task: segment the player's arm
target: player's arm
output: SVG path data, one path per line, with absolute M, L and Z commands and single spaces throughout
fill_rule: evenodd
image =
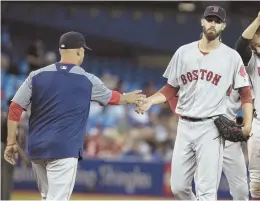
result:
M 243 118 L 244 122 L 243 122 L 245 129 L 250 130 L 251 130 L 251 126 L 253 117 L 253 111 L 252 96 L 250 86 L 247 86 L 239 88 L 239 91 L 241 102 L 243 114 L 244 117 Z
M 251 56 L 252 56 L 252 52 L 250 46 L 250 42 L 253 38 L 256 32 L 260 25 L 260 11 L 257 17 L 244 31 L 236 43 L 235 48 L 242 58 L 243 61 L 246 66 L 250 60 Z
M 131 104 L 139 104 L 139 101 L 144 101 L 144 97 L 145 98 L 147 97 L 143 94 L 141 94 L 142 90 L 136 90 L 132 92 L 126 93 L 121 94 L 120 92 L 113 90 L 112 89 L 112 94 L 110 99 L 108 103 L 110 105 L 114 105 Z
M 174 96 L 168 100 L 168 103 L 173 113 L 175 113 L 175 111 L 177 106 L 178 100 L 178 96 Z
M 178 68 L 180 61 L 179 63 L 180 48 L 179 48 L 174 55 L 171 60 L 164 74 L 163 75 L 167 80 L 167 84 L 162 87 L 158 92 L 147 98 L 147 102 L 141 106 L 135 109 L 137 113 L 142 113 L 147 110 L 153 105 L 164 103 L 170 100 L 177 95 L 179 88 L 179 86 L 177 76 L 177 66 Z
M 242 36 L 243 38 L 248 40 L 252 40 L 256 32 L 260 25 L 260 12 L 259 12 L 257 17 L 256 18 L 245 30 L 242 34 Z
M 32 72 L 28 77 L 23 83 L 18 90 L 12 100 L 12 102 L 9 107 L 8 118 L 7 126 L 8 132 L 7 141 L 7 145 L 17 144 L 16 143 L 16 131 L 23 111 L 27 109 L 31 102 L 32 86 Z
M 236 61 L 236 69 L 234 75 L 234 80 L 233 87 L 234 89 L 238 89 L 239 95 L 240 93 L 240 97 L 242 108 L 242 109 L 244 116 L 244 125 L 243 129 L 244 135 L 249 135 L 251 131 L 252 125 L 253 115 L 253 110 L 252 99 L 251 88 L 248 75 L 243 64 L 243 62 L 240 56 L 236 53 L 235 57 Z
M 137 107 L 135 111 L 139 114 L 143 114 L 145 110 L 146 111 L 150 109 L 149 108 L 153 105 L 164 103 L 168 101 L 169 104 L 173 111 L 174 111 L 176 106 L 177 100 L 176 103 L 174 102 L 173 101 L 177 94 L 179 89 L 170 85 L 171 84 L 166 84 L 156 93 L 149 97 L 148 97 L 144 103 Z
M 252 54 L 252 52 L 249 45 L 250 44 L 250 40 L 246 39 L 242 36 L 241 35 L 236 43 L 235 48 L 238 53 L 239 53 L 242 58 L 243 61 L 245 65 L 249 65 L 248 64 L 251 58 Z
M 139 104 L 139 101 L 142 101 L 146 96 L 140 93 L 143 91 L 139 90 L 138 90 L 131 92 L 123 94 L 122 94 L 117 91 L 115 91 L 108 89 L 100 79 L 93 75 L 91 75 L 90 79 L 93 85 L 92 90 L 92 95 L 91 100 L 94 101 L 98 102 L 100 105 L 104 106 L 110 104 L 108 105 L 113 105 L 132 104 Z
M 151 101 L 152 105 L 164 103 L 176 96 L 178 92 L 178 88 L 174 87 L 169 84 L 165 84 L 159 91 L 148 98 L 149 101 Z

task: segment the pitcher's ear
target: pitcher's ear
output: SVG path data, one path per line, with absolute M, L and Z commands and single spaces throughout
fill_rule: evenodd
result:
M 223 23 L 222 26 L 222 32 L 226 27 L 226 23 Z

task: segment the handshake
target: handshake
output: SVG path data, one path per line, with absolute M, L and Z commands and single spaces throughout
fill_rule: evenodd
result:
M 127 93 L 123 93 L 122 99 L 123 99 L 125 104 L 134 104 L 136 105 L 136 109 L 135 110 L 138 114 L 142 114 L 149 109 L 152 105 L 152 101 L 143 94 L 141 94 L 142 90 L 138 90 L 131 92 Z

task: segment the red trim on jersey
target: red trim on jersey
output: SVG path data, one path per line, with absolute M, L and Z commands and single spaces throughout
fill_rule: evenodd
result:
M 24 109 L 19 105 L 16 103 L 12 102 L 10 105 L 8 115 L 8 119 L 14 121 L 19 121 L 21 117 L 22 113 Z
M 208 52 L 204 52 L 200 50 L 200 52 L 204 55 L 208 54 Z
M 118 105 L 120 101 L 120 98 L 121 94 L 117 91 L 112 91 L 112 95 L 108 103 L 108 104 L 113 105 Z
M 177 94 L 179 89 L 174 87 L 169 84 L 167 84 L 163 86 L 159 91 L 161 93 L 165 96 L 167 100 L 172 99 L 170 98 L 176 97 Z
M 246 87 L 239 88 L 239 92 L 241 101 L 241 105 L 245 104 L 246 103 L 251 103 L 252 105 L 252 96 L 250 88 L 250 86 L 244 86 Z

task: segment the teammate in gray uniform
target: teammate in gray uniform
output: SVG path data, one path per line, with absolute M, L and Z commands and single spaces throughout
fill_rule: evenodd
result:
M 251 79 L 254 94 L 255 98 L 254 103 L 255 112 L 256 114 L 253 120 L 252 129 L 252 137 L 249 138 L 248 145 L 249 171 L 250 175 L 250 191 L 252 198 L 256 200 L 260 200 L 260 11 L 256 18 L 246 29 L 242 34 L 236 44 L 236 49 L 242 57 L 243 61 L 246 66 L 246 70 L 248 74 Z
M 219 41 L 219 36 L 226 26 L 225 21 L 226 17 L 226 13 L 224 9 L 218 6 L 208 6 L 205 11 L 201 24 L 203 28 L 203 35 L 202 39 L 180 47 L 175 53 L 168 66 L 163 76 L 168 79 L 167 84 L 157 93 L 147 98 L 146 102 L 135 109 L 138 114 L 148 110 L 152 105 L 163 103 L 175 96 L 179 91 L 179 98 L 175 112 L 180 116 L 171 166 L 171 187 L 173 194 L 182 200 L 198 200 L 191 190 L 191 183 L 196 170 L 197 176 L 197 191 L 199 200 L 205 201 L 212 200 L 217 200 L 217 191 L 222 170 L 224 144 L 222 138 L 217 138 L 219 135 L 217 128 L 214 124 L 214 120 L 217 116 L 226 114 L 227 107 L 226 102 L 226 93 L 231 86 L 239 92 L 241 99 L 242 107 L 244 114 L 244 123 L 243 131 L 244 135 L 248 136 L 251 130 L 252 116 L 252 100 L 247 73 L 245 71 L 242 60 L 237 52 Z

